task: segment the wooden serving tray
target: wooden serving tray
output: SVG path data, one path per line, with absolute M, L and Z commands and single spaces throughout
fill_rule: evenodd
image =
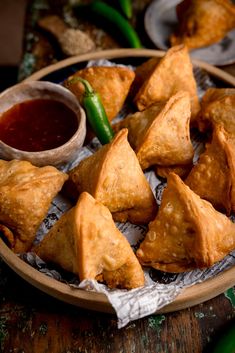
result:
M 29 283 L 46 293 L 65 302 L 81 307 L 102 312 L 115 313 L 113 308 L 104 294 L 87 291 L 73 288 L 68 285 L 51 278 L 40 272 L 27 264 L 9 249 L 2 239 L 0 239 L 0 255 L 5 262 L 19 275 Z M 222 293 L 229 288 L 235 285 L 235 265 L 233 267 L 208 280 L 185 289 L 176 299 L 176 300 L 159 310 L 158 313 L 163 313 L 175 311 L 196 305 L 212 298 Z M 35 73 L 24 81 L 41 80 L 45 80 L 55 73 L 74 65 L 84 62 L 84 66 L 88 60 L 107 59 L 111 60 L 116 59 L 140 58 L 147 59 L 151 57 L 161 57 L 165 54 L 163 51 L 144 49 L 114 49 L 81 55 L 69 58 L 45 68 Z M 192 60 L 194 65 L 202 68 L 208 72 L 211 76 L 216 78 L 223 82 L 225 87 L 230 86 L 235 87 L 235 78 L 229 74 L 204 62 L 197 60 Z

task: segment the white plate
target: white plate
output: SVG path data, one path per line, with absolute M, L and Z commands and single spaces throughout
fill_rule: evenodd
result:
M 144 20 L 145 24 L 145 29 L 152 42 L 160 49 L 166 50 L 170 47 L 169 38 L 176 28 L 178 23 L 175 9 L 177 4 L 183 0 L 154 0 L 149 6 L 146 11 Z M 191 58 L 199 59 L 216 66 L 221 66 L 233 63 L 235 62 L 235 29 L 227 34 L 225 38 L 218 43 L 210 46 L 190 51 Z

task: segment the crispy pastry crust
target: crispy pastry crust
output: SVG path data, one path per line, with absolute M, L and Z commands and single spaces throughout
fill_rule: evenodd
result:
M 207 46 L 218 42 L 225 37 L 226 33 L 235 27 L 235 7 L 230 0 L 183 0 L 176 8 L 179 24 L 176 33 L 172 34 L 170 38 L 171 45 L 185 44 L 190 50 Z
M 167 167 L 172 165 L 191 165 L 194 153 L 194 150 L 190 138 L 190 131 L 189 127 L 191 110 L 190 109 L 190 100 L 188 92 L 182 91 L 174 95 L 166 102 L 156 103 L 142 111 L 129 116 L 114 126 L 116 131 L 125 127 L 128 128 L 128 138 L 136 153 L 142 169 L 155 165 L 163 166 Z
M 68 175 L 59 171 L 55 168 L 51 166 L 41 167 L 41 168 L 33 166 L 30 162 L 25 161 L 13 160 L 9 162 L 0 160 L 0 230 L 7 239 L 9 244 L 14 252 L 18 253 L 28 251 L 32 245 L 36 232 L 46 215 L 53 199 L 61 189 Z
M 235 225 L 224 215 L 215 210 L 210 203 L 202 199 L 197 195 L 187 186 L 183 182 L 178 176 L 173 173 L 169 175 L 167 187 L 164 192 L 162 202 L 158 214 L 153 222 L 150 223 L 148 232 L 144 240 L 137 251 L 137 256 L 143 265 L 151 266 L 157 269 L 168 272 L 180 272 L 189 271 L 196 268 L 204 268 L 209 267 L 222 259 L 231 251 L 235 249 Z
M 212 142 L 207 144 L 205 152 L 201 154 L 198 163 L 195 165 L 186 179 L 185 182 L 190 188 L 202 198 L 208 200 L 217 209 L 224 211 L 229 215 L 233 211 L 235 211 L 234 186 L 235 188 L 235 149 L 234 140 L 227 135 L 222 127 L 219 126 L 214 130 Z
M 198 115 L 197 120 L 200 131 L 204 132 L 208 130 L 213 129 L 220 124 L 224 128 L 226 132 L 235 137 L 235 118 L 234 120 L 235 112 L 235 88 L 209 88 L 206 92 L 202 99 L 201 104 L 201 110 Z
M 139 111 L 141 111 L 156 102 L 169 100 L 168 99 L 173 95 L 182 90 L 186 91 L 190 94 L 191 106 L 191 122 L 192 124 L 200 109 L 199 98 L 198 100 L 196 82 L 193 73 L 193 69 L 190 57 L 187 49 L 184 45 L 179 45 L 168 50 L 163 58 L 156 65 L 154 69 L 151 69 L 151 74 L 147 76 L 136 95 L 134 101 Z
M 71 76 L 65 81 L 64 85 L 75 94 L 77 98 L 81 101 L 84 90 L 84 87 L 78 82 L 68 82 L 79 77 L 87 80 L 95 91 L 99 94 L 108 118 L 110 122 L 119 112 L 123 106 L 124 102 L 127 97 L 132 83 L 135 77 L 134 71 L 126 67 L 121 67 L 115 66 L 111 67 L 97 66 L 85 68 L 76 72 L 75 74 Z
M 101 202 L 108 207 L 116 221 L 124 222 L 128 220 L 133 223 L 147 223 L 154 218 L 157 211 L 156 202 L 151 189 L 141 168 L 135 153 L 130 146 L 127 140 L 127 129 L 122 129 L 114 138 L 110 143 L 104 146 L 94 154 L 82 161 L 79 165 L 69 172 L 69 181 L 68 185 L 79 194 L 85 191 L 89 192 L 93 197 Z
M 112 288 L 125 288 L 129 289 L 139 287 L 144 285 L 144 275 L 141 267 L 127 240 L 116 227 L 109 210 L 85 191 L 81 195 L 75 207 L 64 214 L 60 219 L 52 228 L 42 241 L 34 250 L 41 258 L 48 262 L 56 263 L 66 270 L 79 275 L 80 280 L 89 279 L 96 279 L 105 283 Z

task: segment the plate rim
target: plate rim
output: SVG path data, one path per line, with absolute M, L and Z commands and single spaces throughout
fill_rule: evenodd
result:
M 76 288 L 47 276 L 23 261 L 13 252 L 8 247 L 0 237 L 0 256 L 3 260 L 12 270 L 29 283 L 43 292 L 58 299 L 73 305 L 87 309 L 107 313 L 116 313 L 105 294 Z M 156 311 L 155 313 L 166 313 L 185 309 L 206 301 L 215 297 L 235 285 L 235 266 L 234 266 L 207 280 L 184 289 L 176 298 L 173 302 Z M 131 57 L 135 58 L 140 57 L 157 57 L 161 58 L 165 53 L 165 51 L 150 49 L 128 49 L 112 49 L 80 55 L 68 58 L 46 67 L 33 74 L 24 80 L 24 82 L 38 80 L 49 74 L 58 70 L 84 61 L 102 59 L 118 59 Z M 192 59 L 193 64 L 206 70 L 209 74 L 226 82 L 226 83 L 235 87 L 235 77 L 214 66 L 199 60 Z
M 37 71 L 22 81 L 22 82 L 26 82 L 35 80 L 39 80 L 43 77 L 55 71 L 66 67 L 75 64 L 90 60 L 107 59 L 116 59 L 132 57 L 150 57 L 152 56 L 161 58 L 167 52 L 163 50 L 151 49 L 135 49 L 125 48 L 123 49 L 114 49 L 102 50 L 97 52 L 93 52 L 67 58 L 56 63 L 48 66 Z M 214 66 L 201 60 L 191 58 L 192 64 L 208 71 L 212 75 L 220 79 L 233 86 L 235 86 L 235 77 L 221 69 Z

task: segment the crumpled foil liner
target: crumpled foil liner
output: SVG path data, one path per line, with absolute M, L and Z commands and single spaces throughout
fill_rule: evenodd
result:
M 130 322 L 154 313 L 166 305 L 170 303 L 186 288 L 213 277 L 235 265 L 235 252 L 233 252 L 212 267 L 204 270 L 198 270 L 177 274 L 171 274 L 165 273 L 149 268 L 144 268 L 146 283 L 144 287 L 131 290 L 109 289 L 106 285 L 101 284 L 94 280 L 85 280 L 80 283 L 78 277 L 66 274 L 63 270 L 49 266 L 33 253 L 26 253 L 19 255 L 23 260 L 46 275 L 63 282 L 75 288 L 81 288 L 85 290 L 104 293 L 115 310 L 118 320 L 118 328 L 122 328 Z M 59 194 L 53 201 L 53 202 L 46 218 L 43 222 L 37 234 L 35 243 L 40 242 L 43 237 L 64 212 L 72 207 L 71 203 Z M 116 223 L 117 227 L 128 240 L 135 252 L 137 250 L 147 231 L 147 226 L 135 225 L 128 223 Z M 207 88 L 217 86 L 206 72 L 200 68 L 194 67 L 194 73 L 198 88 L 198 94 L 201 99 Z M 158 203 L 160 206 L 162 193 L 166 185 L 166 181 L 157 177 L 153 171 L 147 171 L 145 175 L 152 189 Z M 82 160 L 90 155 L 102 146 L 95 137 L 90 144 L 82 148 L 77 158 L 69 164 L 64 167 L 64 171 L 68 171 L 75 166 Z M 204 148 L 204 137 L 198 133 L 191 136 L 195 151 L 194 163 L 196 163 L 198 157 Z M 95 62 L 89 62 L 88 66 L 101 65 L 114 65 L 115 63 L 104 60 L 100 60 Z M 128 107 L 125 106 L 115 121 L 122 119 L 128 113 Z

